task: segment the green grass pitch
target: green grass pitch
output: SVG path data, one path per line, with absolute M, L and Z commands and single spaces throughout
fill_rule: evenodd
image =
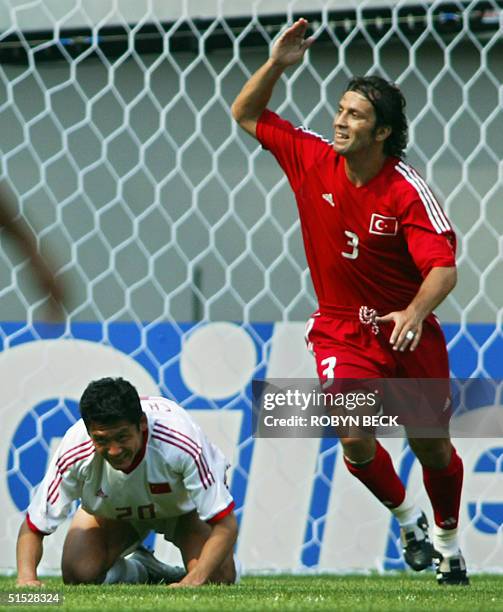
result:
M 102 612 L 121 610 L 172 610 L 178 612 L 222 612 L 283 610 L 288 611 L 383 611 L 390 612 L 416 611 L 441 612 L 460 611 L 501 612 L 503 608 L 503 576 L 493 575 L 472 576 L 470 587 L 438 587 L 432 573 L 418 575 L 405 574 L 357 576 L 353 575 L 343 576 L 275 576 L 245 577 L 240 585 L 231 587 L 207 586 L 196 589 L 179 589 L 173 590 L 161 585 L 64 586 L 59 578 L 49 578 L 45 580 L 46 590 L 63 592 L 64 604 L 57 606 L 43 606 L 44 610 L 90 610 Z M 0 581 L 0 593 L 12 592 L 15 588 L 15 579 L 2 577 Z M 42 606 L 4 605 L 1 610 L 39 610 Z

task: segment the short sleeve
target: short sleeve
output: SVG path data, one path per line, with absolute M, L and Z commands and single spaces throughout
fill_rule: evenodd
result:
M 288 121 L 283 119 L 271 111 L 266 109 L 260 117 L 257 124 L 256 133 L 257 138 L 264 148 L 272 153 L 287 176 L 293 189 L 297 190 L 309 168 L 320 162 L 326 155 L 332 152 L 331 144 L 321 136 L 303 127 L 295 127 Z
M 226 482 L 226 474 L 229 464 L 221 451 L 209 441 L 200 428 L 195 423 L 190 427 L 186 427 L 184 432 L 178 432 L 178 436 L 183 437 L 184 443 L 180 445 L 184 451 L 180 453 L 181 472 L 184 486 L 195 506 L 201 520 L 211 522 L 217 521 L 233 510 L 234 503 Z
M 426 183 L 414 169 L 409 166 L 402 164 L 408 183 L 408 192 L 401 197 L 401 208 L 399 217 L 409 251 L 423 278 L 435 267 L 453 267 L 457 264 L 455 258 L 456 248 L 456 237 L 449 220 L 433 193 Z
M 53 533 L 69 515 L 73 501 L 80 498 L 81 492 L 81 486 L 79 480 L 79 468 L 81 462 L 94 454 L 94 448 L 91 440 L 78 443 L 73 442 L 65 436 L 62 441 L 41 483 L 37 488 L 28 508 L 27 517 L 27 524 L 34 531 L 47 535 Z
M 455 255 L 456 241 L 454 232 L 452 230 L 441 234 L 435 234 L 426 229 L 415 226 L 410 226 L 404 230 L 409 250 L 417 267 L 424 279 L 433 267 L 456 267 Z

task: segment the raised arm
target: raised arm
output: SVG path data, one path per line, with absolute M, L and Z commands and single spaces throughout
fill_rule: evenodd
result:
M 231 110 L 234 118 L 244 130 L 256 138 L 256 131 L 257 121 L 269 102 L 275 85 L 285 69 L 301 60 L 304 54 L 314 40 L 314 37 L 304 38 L 308 25 L 307 19 L 301 18 L 283 32 L 273 45 L 270 58 L 247 82 L 233 103 Z

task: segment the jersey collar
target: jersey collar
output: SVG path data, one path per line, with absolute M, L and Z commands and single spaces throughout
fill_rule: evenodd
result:
M 143 433 L 142 448 L 139 450 L 132 463 L 127 469 L 119 470 L 127 474 L 131 473 L 140 463 L 143 459 L 145 455 L 146 451 L 148 436 L 148 428 Z

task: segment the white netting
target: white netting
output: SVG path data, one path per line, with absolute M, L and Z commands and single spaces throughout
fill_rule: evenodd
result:
M 52 251 L 72 292 L 68 326 L 57 334 L 61 344 L 76 337 L 116 348 L 147 370 L 160 389 L 191 408 L 241 408 L 247 416 L 250 376 L 313 375 L 312 364 L 304 358 L 300 322 L 315 308 L 294 203 L 286 180 L 269 155 L 232 123 L 229 106 L 247 77 L 265 60 L 272 39 L 287 20 L 300 13 L 309 18 L 318 40 L 301 65 L 289 71 L 276 88 L 271 105 L 283 115 L 331 138 L 331 123 L 338 98 L 350 75 L 376 72 L 399 83 L 407 97 L 410 126 L 409 160 L 423 173 L 445 207 L 459 235 L 459 284 L 438 313 L 447 325 L 454 375 L 501 377 L 502 231 L 503 111 L 502 14 L 499 2 L 348 2 L 337 13 L 334 2 L 257 2 L 231 1 L 159 3 L 145 0 L 127 8 L 120 2 L 76 2 L 4 1 L 0 11 L 0 141 L 2 172 L 45 251 Z M 336 508 L 328 493 L 317 490 L 338 477 L 337 451 L 314 444 L 302 459 L 292 446 L 253 443 L 245 426 L 235 422 L 226 441 L 236 465 L 234 475 L 243 533 L 241 548 L 251 567 L 340 567 L 333 556 L 323 557 L 323 522 Z M 79 363 L 80 376 L 70 369 L 68 387 L 51 388 L 52 356 L 34 367 L 49 381 L 38 402 L 25 390 L 33 386 L 22 361 L 14 360 L 20 381 L 10 406 L 34 416 L 29 446 L 18 430 L 19 418 L 12 423 L 9 487 L 25 487 L 14 503 L 20 508 L 37 476 L 25 477 L 22 453 L 39 444 L 45 462 L 48 440 L 61 435 L 43 429 L 39 421 L 67 411 L 93 370 Z M 26 342 L 43 338 L 44 329 L 34 326 L 42 305 L 27 280 L 27 263 L 4 242 L 0 251 L 0 313 L 4 363 Z M 199 320 L 245 322 L 216 328 L 181 352 Z M 391 567 L 400 554 L 385 545 L 377 549 L 380 562 Z M 262 491 L 282 499 L 271 519 Z M 267 523 L 263 545 L 251 525 L 256 521 Z M 341 558 L 358 567 L 367 562 L 345 551 Z M 292 517 L 287 533 L 280 529 L 285 513 Z M 14 515 L 5 536 L 9 543 L 18 515 Z M 479 503 L 471 521 L 486 516 Z M 225 442 L 227 425 L 214 426 Z M 248 486 L 251 471 L 257 471 L 253 487 Z M 222 350 L 211 353 L 217 336 Z M 38 404 L 57 397 L 59 404 Z M 327 503 L 312 501 L 318 493 Z M 495 458 L 493 472 L 502 471 Z

